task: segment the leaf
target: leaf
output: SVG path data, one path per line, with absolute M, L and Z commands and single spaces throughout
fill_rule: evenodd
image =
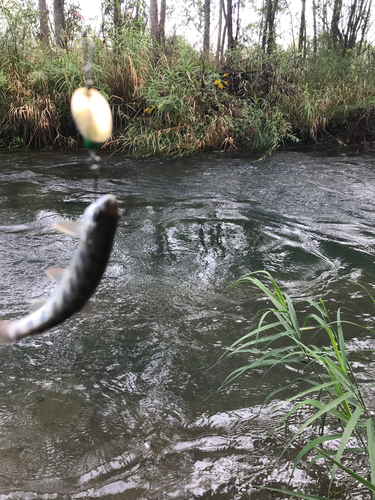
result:
M 300 337 L 299 325 L 296 313 L 292 302 L 289 296 L 287 295 L 286 294 L 286 299 L 288 307 L 288 310 L 294 330 L 298 337 L 299 339 Z
M 335 434 L 337 435 L 332 435 L 320 436 L 316 438 L 310 442 L 300 451 L 295 459 L 293 469 L 288 484 L 290 484 L 294 471 L 297 466 L 298 462 L 302 459 L 302 457 L 312 449 L 313 449 L 318 445 L 325 442 L 330 441 L 341 438 L 341 434 Z M 318 457 L 314 457 L 315 460 Z
M 363 408 L 359 406 L 354 412 L 349 420 L 346 425 L 344 432 L 343 432 L 341 441 L 335 457 L 336 462 L 340 462 L 342 455 L 345 451 L 346 445 L 349 439 L 352 435 L 353 431 L 356 427 L 359 418 L 363 412 Z M 331 478 L 329 486 L 329 492 L 332 485 L 338 466 L 335 463 L 332 469 Z
M 348 365 L 346 356 L 346 352 L 343 333 L 341 321 L 341 318 L 340 309 L 338 309 L 337 314 L 337 321 L 338 337 L 342 362 L 343 367 L 346 373 L 347 373 L 348 369 Z
M 299 498 L 306 500 L 330 500 L 326 497 L 319 497 L 311 495 L 298 492 L 291 491 L 268 487 L 267 486 L 263 486 L 258 488 L 269 490 L 267 491 L 272 491 Z M 258 487 L 258 486 L 253 485 L 253 486 Z
M 300 435 L 302 431 L 318 418 L 324 414 L 330 412 L 333 414 L 337 413 L 332 410 L 342 402 L 346 400 L 350 395 L 350 393 L 346 393 L 341 396 L 331 401 L 324 405 L 314 400 L 307 400 L 300 403 L 294 408 L 290 414 L 303 405 L 308 404 L 321 408 L 305 422 L 294 435 L 291 440 L 287 443 L 281 455 L 287 450 L 296 438 Z
M 369 459 L 370 463 L 371 475 L 371 481 L 374 485 L 375 483 L 375 445 L 374 428 L 374 424 L 371 418 L 369 418 L 366 423 L 367 428 L 368 446 Z M 372 499 L 374 500 L 375 498 L 375 489 L 372 494 Z
M 375 484 L 370 482 L 352 470 L 345 466 L 339 462 L 338 462 L 327 453 L 323 451 L 316 447 L 315 447 L 323 456 L 335 464 L 340 468 L 346 472 L 360 483 L 369 489 L 370 491 L 375 492 Z

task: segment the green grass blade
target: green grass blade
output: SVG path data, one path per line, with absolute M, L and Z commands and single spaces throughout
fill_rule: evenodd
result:
M 338 339 L 340 348 L 340 352 L 343 366 L 346 374 L 348 370 L 348 365 L 347 361 L 346 352 L 343 333 L 341 319 L 341 313 L 340 309 L 338 309 L 337 314 L 337 321 Z
M 276 389 L 269 394 L 265 399 L 262 406 L 265 406 L 266 402 L 271 399 L 277 394 L 293 386 L 303 382 L 308 383 L 313 386 L 307 389 L 288 399 L 284 402 L 286 403 L 290 402 L 294 400 L 312 392 L 319 391 L 325 388 L 332 386 L 332 381 L 323 383 L 324 384 L 318 384 L 313 380 L 309 378 L 300 378 L 300 377 L 281 387 Z
M 265 295 L 269 298 L 276 308 L 285 311 L 287 310 L 285 301 L 281 292 L 276 284 L 276 290 L 275 288 L 276 295 L 272 292 L 258 279 L 252 277 L 252 275 L 261 273 L 270 276 L 268 272 L 262 271 L 251 273 L 242 277 L 236 282 L 233 284 L 235 285 L 242 282 L 248 281 L 250 282 L 264 292 Z
M 289 296 L 287 294 L 286 296 L 286 300 L 288 308 L 288 312 L 290 317 L 293 328 L 298 337 L 299 339 L 300 337 L 300 332 L 299 325 L 295 309 L 291 300 Z
M 344 431 L 342 435 L 341 441 L 335 457 L 336 462 L 340 462 L 342 455 L 344 452 L 348 441 L 352 434 L 363 411 L 362 407 L 355 408 L 356 409 L 347 423 Z M 332 470 L 330 482 L 329 487 L 329 491 L 330 491 L 338 466 L 334 463 Z
M 317 412 L 308 419 L 299 429 L 285 447 L 283 453 L 286 451 L 297 437 L 301 434 L 301 432 L 313 422 L 319 418 L 325 413 L 330 413 L 335 414 L 334 409 L 343 402 L 346 401 L 351 394 L 347 392 L 341 396 L 335 399 L 330 401 L 326 404 L 317 403 L 315 400 L 307 400 L 296 406 L 302 405 L 302 403 L 309 404 L 313 404 L 311 405 L 321 408 Z
M 374 424 L 371 418 L 368 418 L 366 424 L 367 429 L 368 447 L 369 457 L 371 473 L 371 481 L 374 485 L 375 483 L 375 443 L 374 428 Z M 372 493 L 372 500 L 375 500 L 375 489 Z
M 367 488 L 372 492 L 375 492 L 375 484 L 370 482 L 349 468 L 337 461 L 327 453 L 320 449 L 316 447 L 315 447 L 317 451 L 330 461 L 337 465 L 340 468 L 349 474 L 349 475 L 355 479 L 361 484 Z
M 306 500 L 330 500 L 329 498 L 325 497 L 320 497 L 302 493 L 298 492 L 285 490 L 281 489 L 269 487 L 265 486 L 260 487 L 260 488 L 275 492 L 280 493 L 294 497 L 299 498 Z
M 323 443 L 337 439 L 341 438 L 341 434 L 337 434 L 333 435 L 319 436 L 310 442 L 300 451 L 295 459 L 293 469 L 290 476 L 289 483 L 287 484 L 290 484 L 294 471 L 297 466 L 298 462 L 302 459 L 302 457 L 306 454 L 312 449 L 313 449 L 320 444 Z

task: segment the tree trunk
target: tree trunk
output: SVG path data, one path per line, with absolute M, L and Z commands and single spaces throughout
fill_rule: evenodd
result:
M 270 54 L 274 50 L 276 43 L 275 22 L 276 12 L 278 8 L 278 0 L 267 0 L 266 5 L 265 21 L 264 21 L 262 41 L 262 48 L 264 52 Z
M 218 34 L 217 48 L 216 55 L 216 64 L 218 68 L 220 68 L 221 58 L 220 59 L 221 49 L 221 44 L 222 26 L 223 12 L 224 4 L 224 0 L 220 0 L 219 9 L 219 13 Z
M 121 23 L 121 0 L 113 0 L 113 21 L 114 29 L 117 36 Z
M 343 40 L 343 51 L 344 53 L 353 49 L 358 41 L 358 36 L 361 31 L 361 37 L 359 41 L 359 46 L 361 47 L 368 31 L 371 8 L 371 0 L 368 3 L 367 0 L 361 0 L 358 4 L 357 0 L 353 0 L 349 10 L 350 14 L 347 22 L 346 31 Z
M 240 29 L 240 10 L 241 4 L 240 0 L 238 0 L 237 3 L 237 14 L 236 29 L 236 33 L 235 37 L 234 42 L 237 43 L 239 37 Z
M 160 18 L 159 20 L 158 7 L 158 0 L 150 0 L 150 25 L 151 35 L 153 46 L 153 64 L 156 65 L 159 55 L 160 49 L 164 42 L 165 36 L 166 5 L 166 0 L 161 0 L 160 7 Z
M 153 48 L 153 64 L 155 65 L 157 62 L 159 51 L 159 37 L 158 14 L 158 5 L 157 0 L 150 0 L 150 26 Z
M 359 44 L 359 48 L 361 51 L 363 43 L 365 42 L 365 38 L 369 30 L 371 22 L 370 21 L 371 8 L 372 4 L 372 0 L 369 0 L 369 2 L 367 6 L 367 11 L 364 17 L 363 22 L 361 29 L 361 38 Z
M 204 0 L 204 25 L 203 46 L 203 62 L 207 62 L 209 58 L 210 38 L 210 0 Z
M 220 0 L 219 5 L 219 22 L 217 30 L 217 37 L 216 58 L 216 65 L 219 69 L 220 65 L 220 55 L 221 35 L 221 31 L 223 28 L 223 7 L 222 9 L 223 0 Z
M 301 54 L 304 59 L 306 56 L 306 23 L 305 14 L 306 0 L 302 0 L 301 8 L 300 29 L 299 33 L 298 50 L 299 54 Z
M 135 15 L 134 13 L 133 19 L 136 21 L 138 21 L 139 17 L 139 1 L 135 1 L 133 7 L 133 12 L 135 9 Z
M 336 46 L 343 41 L 343 37 L 339 27 L 340 17 L 341 19 L 342 7 L 342 0 L 334 0 L 333 15 L 332 14 L 331 27 L 331 38 L 334 46 Z
M 227 0 L 227 17 L 226 21 L 227 27 L 227 32 L 228 50 L 232 49 L 234 44 L 233 37 L 233 30 L 232 9 L 232 0 Z
M 316 4 L 316 0 L 313 0 L 313 52 L 316 53 L 317 51 L 317 23 L 316 19 L 317 11 Z
M 64 0 L 54 0 L 54 22 L 55 34 L 56 44 L 61 47 L 66 47 L 65 25 L 64 8 Z
M 265 11 L 263 19 L 263 24 L 262 45 L 262 49 L 265 54 L 267 51 L 267 46 L 268 32 L 270 21 L 271 12 L 272 6 L 272 0 L 266 0 Z
M 49 38 L 50 34 L 49 31 L 48 16 L 48 12 L 46 2 L 46 0 L 39 0 L 38 2 L 39 12 L 40 30 L 40 34 L 39 34 L 41 42 L 48 44 L 49 42 Z
M 121 0 L 113 0 L 113 23 L 114 37 L 114 41 L 113 52 L 115 55 L 119 53 L 119 38 L 121 26 Z
M 221 51 L 221 55 L 220 56 L 222 62 L 224 59 L 224 49 L 225 41 L 227 30 L 227 23 L 225 23 L 225 24 L 222 37 Z
M 165 36 L 165 32 L 166 12 L 166 0 L 161 0 L 160 7 L 160 11 L 159 32 L 159 42 L 162 46 L 164 44 Z

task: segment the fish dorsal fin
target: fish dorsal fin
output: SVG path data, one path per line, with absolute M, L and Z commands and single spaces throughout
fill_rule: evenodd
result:
M 53 227 L 63 233 L 71 236 L 78 237 L 82 235 L 82 227 L 83 227 L 81 223 L 73 221 L 61 221 L 59 222 L 53 223 Z
M 39 309 L 47 302 L 48 298 L 44 298 L 42 299 L 31 300 L 30 302 L 30 306 L 31 312 L 33 312 Z
M 67 271 L 67 269 L 63 268 L 50 268 L 44 271 L 44 273 L 51 279 L 57 282 L 61 282 L 64 276 Z

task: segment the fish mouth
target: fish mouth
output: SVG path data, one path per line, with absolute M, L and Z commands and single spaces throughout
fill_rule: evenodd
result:
M 111 219 L 117 221 L 119 216 L 119 212 L 116 198 L 112 195 L 108 194 L 101 197 L 89 205 L 84 212 L 83 223 L 84 226 L 89 226 L 93 222 L 95 223 L 107 218 L 108 222 Z
M 106 213 L 110 215 L 114 215 L 114 216 L 119 214 L 119 210 L 117 205 L 117 201 L 115 197 L 111 195 L 110 196 L 106 201 L 105 201 L 103 209 L 104 209 Z
M 117 202 L 116 198 L 112 195 L 104 195 L 101 199 L 97 200 L 98 205 L 95 210 L 94 219 L 98 219 L 101 215 L 105 215 L 108 217 L 113 217 L 117 218 L 119 215 L 119 211 Z
M 108 217 L 112 217 L 117 219 L 120 215 L 121 213 L 117 205 L 117 201 L 115 197 L 111 195 L 108 195 L 106 200 L 103 200 L 103 204 L 99 207 L 99 210 L 97 215 L 101 214 L 105 214 Z

